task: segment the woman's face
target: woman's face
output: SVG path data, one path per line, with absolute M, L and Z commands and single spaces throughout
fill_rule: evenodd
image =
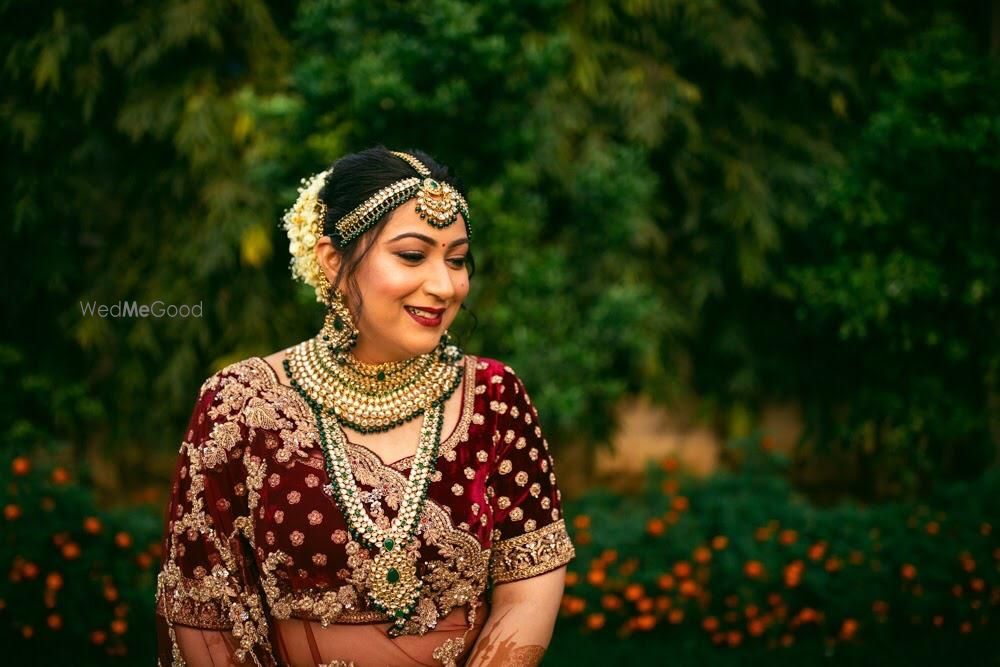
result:
M 469 290 L 469 278 L 466 260 L 469 244 L 462 216 L 445 229 L 434 228 L 419 217 L 415 210 L 415 200 L 410 200 L 393 211 L 358 269 L 357 280 L 363 303 L 360 320 L 356 308 L 351 308 L 359 334 L 353 353 L 361 361 L 371 363 L 402 360 L 431 351 L 436 347 L 442 334 L 453 322 Z M 411 309 L 422 309 L 424 317 L 419 313 L 410 314 Z

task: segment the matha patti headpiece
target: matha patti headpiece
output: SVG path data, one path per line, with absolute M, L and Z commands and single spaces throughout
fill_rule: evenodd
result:
M 430 171 L 416 156 L 393 150 L 392 154 L 407 162 L 420 176 L 401 179 L 381 189 L 336 222 L 330 235 L 336 247 L 343 249 L 390 212 L 410 199 L 416 198 L 416 213 L 433 227 L 443 229 L 454 223 L 459 213 L 463 215 L 467 236 L 471 239 L 467 201 L 452 185 L 432 179 Z M 282 218 L 290 243 L 292 275 L 315 288 L 318 302 L 326 302 L 328 285 L 315 257 L 315 245 L 324 234 L 323 228 L 326 217 L 326 206 L 318 197 L 332 168 L 302 180 L 298 199 Z

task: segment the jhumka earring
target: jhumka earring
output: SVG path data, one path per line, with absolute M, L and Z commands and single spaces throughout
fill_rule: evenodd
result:
M 355 346 L 359 334 L 348 307 L 343 293 L 339 290 L 334 289 L 322 273 L 321 282 L 323 291 L 328 309 L 320 335 L 323 340 L 342 362 L 346 361 L 346 352 Z
M 452 338 L 447 328 L 443 333 L 434 352 L 436 356 L 440 361 L 454 363 L 461 359 L 463 355 L 462 350 L 452 343 Z

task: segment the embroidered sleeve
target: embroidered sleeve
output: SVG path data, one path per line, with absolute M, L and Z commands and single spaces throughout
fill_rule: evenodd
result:
M 248 388 L 224 370 L 208 379 L 203 386 L 180 448 L 166 519 L 163 562 L 157 579 L 156 610 L 160 627 L 160 654 L 176 664 L 182 652 L 178 647 L 179 626 L 224 632 L 226 643 L 241 662 L 251 654 L 255 657 L 269 653 L 267 628 L 248 544 L 252 544 L 252 527 L 250 513 L 257 500 L 248 498 L 247 470 L 259 466 L 247 446 L 247 428 L 240 416 Z
M 494 375 L 495 395 L 489 407 L 498 413 L 497 430 L 494 434 L 495 456 L 488 489 L 494 520 L 491 560 L 491 575 L 493 583 L 501 583 L 535 576 L 557 568 L 569 562 L 575 555 L 561 512 L 561 495 L 558 489 L 548 443 L 543 436 L 537 412 L 521 380 L 510 367 L 504 367 L 504 375 Z

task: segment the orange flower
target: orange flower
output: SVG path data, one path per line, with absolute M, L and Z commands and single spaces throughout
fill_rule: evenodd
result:
M 645 631 L 652 630 L 656 624 L 656 617 L 650 614 L 644 614 L 639 616 L 635 620 L 635 627 L 640 630 Z
M 581 530 L 587 530 L 590 526 L 590 516 L 583 514 L 581 514 L 574 517 L 573 524 L 576 529 Z
M 623 605 L 622 600 L 614 595 L 606 594 L 601 597 L 601 606 L 608 610 L 612 611 L 620 609 Z
M 96 645 L 100 645 L 104 643 L 107 639 L 107 635 L 105 631 L 101 630 L 96 630 L 91 633 L 90 638 L 91 642 Z
M 684 611 L 679 608 L 672 608 L 668 613 L 668 619 L 671 624 L 678 624 L 682 622 L 684 618 Z
M 781 595 L 773 592 L 768 595 L 768 603 L 772 606 L 777 606 L 781 604 L 782 600 Z
M 31 465 L 29 459 L 23 456 L 20 456 L 13 459 L 11 467 L 14 475 L 19 476 L 24 476 L 30 471 Z
M 54 484 L 61 485 L 66 484 L 70 478 L 69 474 L 65 468 L 57 467 L 52 471 L 51 478 Z
M 658 585 L 661 589 L 666 590 L 671 590 L 674 585 L 674 579 L 672 575 L 668 574 L 661 574 L 658 579 Z
M 976 567 L 976 563 L 974 559 L 970 556 L 963 559 L 962 564 L 963 569 L 968 573 L 970 573 L 974 571 Z
M 672 509 L 678 512 L 683 512 L 689 508 L 689 502 L 687 498 L 683 496 L 678 496 L 673 499 L 671 505 Z
M 97 534 L 101 531 L 102 527 L 101 521 L 97 518 L 92 516 L 84 519 L 83 526 L 85 532 L 92 535 Z
M 9 504 L 4 507 L 4 515 L 6 519 L 12 521 L 18 519 L 21 515 L 21 510 L 19 506 L 14 504 Z
M 565 576 L 565 584 L 567 587 L 576 585 L 579 580 L 579 576 L 577 572 L 573 571 L 568 571 Z
M 798 538 L 798 534 L 796 530 L 790 529 L 785 529 L 780 532 L 779 537 L 779 542 L 783 545 L 790 545 L 795 543 Z
M 647 597 L 639 599 L 636 603 L 636 609 L 643 613 L 650 613 L 653 609 L 653 600 Z
M 766 541 L 770 538 L 771 532 L 769 528 L 765 526 L 756 528 L 754 532 L 754 536 L 756 540 L 761 542 Z
M 678 577 L 682 579 L 686 578 L 691 576 L 692 569 L 690 564 L 686 561 L 678 561 L 673 568 L 673 573 Z
M 697 583 L 691 579 L 684 579 L 679 586 L 679 592 L 686 597 L 694 597 L 698 594 L 699 590 Z
M 664 458 L 661 462 L 661 466 L 664 471 L 670 473 L 675 472 L 678 467 L 678 462 L 676 458 L 672 456 L 669 456 Z
M 26 639 L 30 639 L 34 634 L 34 630 L 32 626 L 24 626 L 21 628 L 22 636 Z
M 983 536 L 990 536 L 992 528 L 990 523 L 984 521 L 980 526 L 979 532 Z
M 602 569 L 591 569 L 587 575 L 587 582 L 593 586 L 600 587 L 606 582 L 606 572 Z
M 843 621 L 840 631 L 840 635 L 841 639 L 848 640 L 852 639 L 855 635 L 858 629 L 859 625 L 855 619 L 848 618 Z
M 131 536 L 126 532 L 122 531 L 115 534 L 115 544 L 119 547 L 125 549 L 131 547 L 133 541 Z
M 26 562 L 22 567 L 22 572 L 25 578 L 29 579 L 33 579 L 37 577 L 39 573 L 39 567 L 35 563 L 31 562 Z
M 693 554 L 693 558 L 695 562 L 703 564 L 708 562 L 711 560 L 712 554 L 710 549 L 704 546 L 700 546 L 695 549 Z
M 901 575 L 904 579 L 911 580 L 915 578 L 917 574 L 917 568 L 911 564 L 907 563 L 901 567 Z
M 654 537 L 659 537 L 664 533 L 665 525 L 663 521 L 656 517 L 649 519 L 646 525 L 646 529 L 649 534 Z
M 971 622 L 967 621 L 963 621 L 960 626 L 960 632 L 963 634 L 967 634 L 971 632 L 972 628 Z
M 985 590 L 985 581 L 981 578 L 978 577 L 971 579 L 969 585 L 971 589 L 977 592 L 981 592 Z
M 807 623 L 812 622 L 817 620 L 818 618 L 817 612 L 813 609 L 808 607 L 806 607 L 799 611 L 798 618 L 802 623 Z
M 75 542 L 69 542 L 64 544 L 61 550 L 63 557 L 70 561 L 80 556 L 80 548 Z
M 661 488 L 664 493 L 668 495 L 673 495 L 678 491 L 679 487 L 678 481 L 675 479 L 669 479 L 664 481 Z
M 744 614 L 746 618 L 755 618 L 759 613 L 759 609 L 757 605 L 753 604 L 748 604 L 744 609 Z
M 762 635 L 766 629 L 765 623 L 760 619 L 755 618 L 748 621 L 747 626 L 748 634 L 755 637 Z
M 656 609 L 661 612 L 665 611 L 671 607 L 671 601 L 669 597 L 663 596 L 658 596 L 656 599 Z
M 609 564 L 613 562 L 618 558 L 618 554 L 617 550 L 613 549 L 605 549 L 598 558 L 604 563 Z
M 834 572 L 839 571 L 842 567 L 842 562 L 839 558 L 835 557 L 830 557 L 825 563 L 825 567 L 826 571 L 830 572 Z
M 938 535 L 940 528 L 940 524 L 936 521 L 931 521 L 927 523 L 925 528 L 928 535 Z
M 706 616 L 702 622 L 702 627 L 706 632 L 713 633 L 717 631 L 719 627 L 719 623 L 718 619 L 714 616 Z
M 936 615 L 932 618 L 932 622 L 935 627 L 942 627 L 944 622 L 944 617 L 941 615 Z
M 714 537 L 711 542 L 712 548 L 716 550 L 721 550 L 725 548 L 728 544 L 728 537 L 721 535 Z
M 585 532 L 580 532 L 574 537 L 574 541 L 578 544 L 582 546 L 589 545 L 591 541 L 591 537 L 589 533 Z
M 827 547 L 827 543 L 820 541 L 810 546 L 808 552 L 808 556 L 812 561 L 817 561 L 823 558 Z
M 46 587 L 51 590 L 60 590 L 63 586 L 63 578 L 58 572 L 52 572 L 47 575 L 46 580 Z
M 732 630 L 726 633 L 726 641 L 730 647 L 734 647 L 739 646 L 742 642 L 742 633 L 736 630 Z
M 118 592 L 116 588 L 111 585 L 107 585 L 104 589 L 103 593 L 106 600 L 110 602 L 115 602 L 118 598 Z
M 50 629 L 54 630 L 58 630 L 62 628 L 62 617 L 58 614 L 50 614 L 47 618 L 47 624 Z
M 148 569 L 152 564 L 152 558 L 147 552 L 142 552 L 136 556 L 136 561 L 141 569 Z
M 764 570 L 762 563 L 756 560 L 750 560 L 745 563 L 744 568 L 744 574 L 751 579 L 762 577 Z
M 111 622 L 111 628 L 112 632 L 116 634 L 121 635 L 125 634 L 127 630 L 127 622 L 122 619 L 116 619 Z
M 604 627 L 605 623 L 605 616 L 601 613 L 592 613 L 587 616 L 586 624 L 588 629 L 596 631 Z
M 563 604 L 564 608 L 568 614 L 577 614 L 583 612 L 586 606 L 586 602 L 583 598 L 567 595 L 563 599 Z
M 640 599 L 644 594 L 644 588 L 639 584 L 633 584 L 628 585 L 625 589 L 624 594 L 625 599 L 634 602 Z

